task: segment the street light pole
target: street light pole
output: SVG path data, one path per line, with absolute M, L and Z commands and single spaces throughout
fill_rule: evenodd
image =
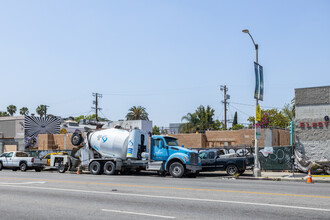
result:
M 256 177 L 260 177 L 261 175 L 261 171 L 260 171 L 258 155 L 259 150 L 258 147 L 257 130 L 257 120 L 256 122 L 257 116 L 257 112 L 256 110 L 255 121 L 255 151 L 254 166 L 253 175 Z M 250 34 L 249 35 L 255 47 L 255 61 L 258 65 L 258 44 L 256 44 L 248 29 L 245 29 L 241 31 L 244 33 Z M 257 111 L 258 102 L 258 98 L 256 98 L 255 110 L 256 109 Z

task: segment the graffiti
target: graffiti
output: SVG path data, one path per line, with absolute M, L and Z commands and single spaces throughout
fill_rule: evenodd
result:
M 293 150 L 291 146 L 287 146 L 289 147 L 273 147 L 273 153 L 264 148 L 260 148 L 259 153 L 259 160 L 261 165 L 261 169 L 264 170 L 291 170 L 292 168 L 292 160 Z

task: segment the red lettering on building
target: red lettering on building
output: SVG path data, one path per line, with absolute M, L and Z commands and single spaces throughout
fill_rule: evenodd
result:
M 306 128 L 312 128 L 310 127 L 317 128 L 317 127 L 321 128 L 325 127 L 328 128 L 328 121 L 324 121 L 324 125 L 323 122 L 300 122 L 300 127 L 303 128 L 306 126 Z

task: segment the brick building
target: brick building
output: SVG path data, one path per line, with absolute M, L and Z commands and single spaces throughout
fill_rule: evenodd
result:
M 303 153 L 310 158 L 314 160 L 319 160 L 323 158 L 330 160 L 330 130 L 328 125 L 330 113 L 330 86 L 322 86 L 324 87 L 301 88 L 295 89 L 296 117 L 295 125 L 296 129 L 296 147 Z
M 204 132 L 206 133 L 190 134 L 171 134 L 169 135 L 178 138 L 179 145 L 184 145 L 185 147 L 198 148 L 206 148 L 226 146 L 245 145 L 250 146 L 254 146 L 254 129 L 242 129 L 240 130 L 231 130 L 209 131 Z M 261 129 L 261 138 L 259 141 L 259 146 L 286 146 L 290 145 L 290 131 L 286 130 L 276 129 Z

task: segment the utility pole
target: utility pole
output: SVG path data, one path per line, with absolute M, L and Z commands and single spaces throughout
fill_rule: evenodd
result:
M 220 86 L 220 90 L 223 91 L 224 91 L 224 101 L 221 102 L 224 103 L 224 129 L 227 130 L 227 100 L 230 99 L 230 95 L 227 95 L 227 93 L 228 89 L 226 85 L 222 86 Z
M 47 116 L 47 108 L 51 106 L 45 105 L 44 104 L 45 108 L 45 119 Z
M 100 110 L 103 108 L 99 108 L 98 105 L 98 98 L 102 98 L 102 94 L 97 93 L 93 93 L 94 98 L 95 96 L 95 101 L 93 101 L 93 104 L 96 106 L 91 108 L 94 109 L 95 109 L 96 116 L 96 120 L 98 123 L 98 110 Z

